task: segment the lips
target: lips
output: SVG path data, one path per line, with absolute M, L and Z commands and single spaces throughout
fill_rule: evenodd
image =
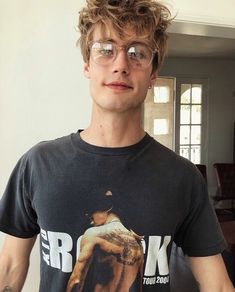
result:
M 105 86 L 112 89 L 123 90 L 133 89 L 134 88 L 130 85 L 124 82 L 111 82 L 109 83 L 105 83 Z

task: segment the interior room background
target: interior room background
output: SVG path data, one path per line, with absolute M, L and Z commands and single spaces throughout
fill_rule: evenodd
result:
M 40 1 L 22 0 L 9 1 L 1 0 L 0 5 L 0 142 L 0 197 L 3 192 L 10 174 L 18 159 L 31 147 L 40 141 L 51 139 L 74 132 L 79 128 L 84 128 L 88 125 L 91 107 L 91 99 L 89 95 L 88 82 L 83 76 L 83 64 L 79 49 L 75 45 L 78 35 L 76 31 L 77 13 L 84 2 L 80 0 L 65 1 L 45 0 Z M 163 76 L 180 77 L 201 77 L 209 79 L 209 87 L 207 99 L 207 125 L 206 160 L 209 175 L 208 186 L 212 195 L 216 187 L 214 174 L 212 168 L 213 162 L 232 162 L 233 148 L 233 124 L 235 117 L 235 59 L 225 57 L 221 58 L 190 57 L 182 56 L 169 56 L 159 75 Z M 207 0 L 206 6 L 214 9 L 205 9 L 205 1 L 199 0 L 171 0 L 167 2 L 171 10 L 177 14 L 174 24 L 169 32 L 179 35 L 195 35 L 205 37 L 221 38 L 221 32 L 226 31 L 225 37 L 233 42 L 235 38 L 235 27 L 234 0 L 221 1 Z M 39 252 L 36 244 L 32 254 L 29 275 L 24 288 L 24 292 L 34 291 L 39 281 Z M 3 240 L 3 234 L 0 234 L 0 246 Z

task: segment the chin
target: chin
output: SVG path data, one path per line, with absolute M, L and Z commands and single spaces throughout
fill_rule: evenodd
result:
M 135 110 L 141 108 L 141 106 L 143 102 L 142 100 L 140 101 L 131 101 L 123 100 L 123 102 L 119 100 L 120 101 L 117 101 L 117 97 L 115 101 L 108 100 L 105 104 L 105 102 L 95 103 L 97 104 L 99 108 L 103 109 L 104 111 L 117 112 L 123 112 Z

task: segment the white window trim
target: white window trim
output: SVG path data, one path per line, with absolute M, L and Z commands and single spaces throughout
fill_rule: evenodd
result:
M 180 143 L 179 138 L 180 140 L 180 106 L 181 88 L 181 84 L 202 84 L 202 119 L 201 123 L 202 127 L 201 132 L 201 164 L 206 164 L 207 166 L 208 158 L 208 115 L 209 93 L 209 79 L 207 78 L 185 77 L 179 77 L 175 76 L 176 78 L 176 93 L 175 116 L 175 151 L 179 154 Z

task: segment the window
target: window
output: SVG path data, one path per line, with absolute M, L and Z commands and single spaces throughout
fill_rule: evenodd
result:
M 201 130 L 202 126 L 201 121 L 202 103 L 202 85 L 198 84 L 181 84 L 180 109 L 180 155 L 190 160 L 195 163 L 200 163 L 201 159 Z
M 206 95 L 207 81 L 203 79 L 199 80 L 184 80 L 180 77 L 177 81 L 177 96 L 176 113 L 177 111 L 176 120 L 176 152 L 196 164 L 205 163 L 205 158 L 206 154 L 205 149 L 206 115 L 206 110 L 205 112 L 206 102 Z
M 148 92 L 143 109 L 143 117 L 144 129 L 159 142 L 184 157 L 196 164 L 206 164 L 207 158 L 206 136 L 207 130 L 207 113 L 206 109 L 207 102 L 208 80 L 203 78 L 201 79 L 176 77 L 178 78 L 159 77 L 153 88 Z M 176 86 L 176 91 L 174 90 Z
M 167 147 L 173 150 L 174 148 L 174 90 L 175 78 L 167 78 L 159 77 L 156 82 L 152 89 L 148 93 L 144 105 L 143 111 L 143 115 L 144 129 L 152 136 L 158 141 Z

